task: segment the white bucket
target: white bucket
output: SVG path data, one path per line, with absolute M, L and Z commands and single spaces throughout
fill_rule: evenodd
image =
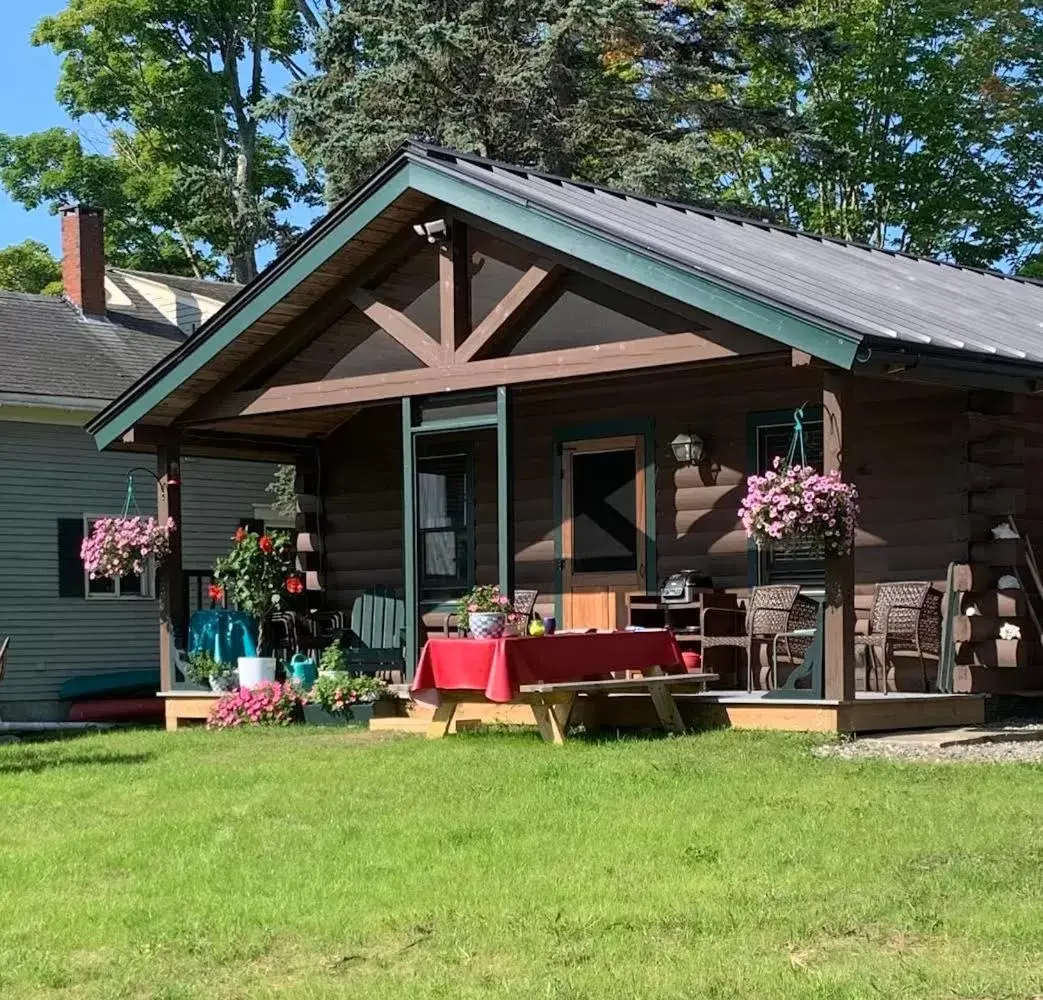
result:
M 243 688 L 253 688 L 264 682 L 274 682 L 276 673 L 276 659 L 272 657 L 238 657 L 238 666 L 239 685 Z

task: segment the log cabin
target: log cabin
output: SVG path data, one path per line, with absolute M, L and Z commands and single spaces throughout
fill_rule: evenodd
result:
M 184 454 L 273 457 L 297 463 L 301 497 L 298 556 L 314 604 L 342 610 L 375 585 L 398 589 L 406 602 L 405 667 L 460 594 L 477 582 L 539 589 L 539 607 L 568 628 L 626 626 L 628 594 L 653 592 L 674 571 L 692 570 L 729 592 L 787 580 L 825 594 L 820 688 L 773 702 L 775 724 L 797 728 L 860 729 L 980 720 L 983 693 L 1038 688 L 1038 635 L 1026 626 L 1023 640 L 999 639 L 999 621 L 1025 622 L 1029 594 L 998 590 L 999 577 L 1023 564 L 1023 542 L 993 539 L 992 528 L 1012 514 L 1026 536 L 1043 528 L 1038 441 L 1043 440 L 1043 286 L 1024 280 L 794 231 L 766 222 L 634 195 L 410 142 L 176 349 L 87 425 L 99 448 L 155 452 L 165 482 Z M 861 491 L 862 514 L 853 555 L 840 558 L 760 553 L 745 536 L 736 514 L 746 478 L 785 452 L 800 406 L 809 460 L 840 472 Z M 875 583 L 926 579 L 947 591 L 955 667 L 924 691 L 916 671 L 894 670 L 897 695 L 874 698 L 853 653 L 853 635 L 868 614 Z M 171 687 L 169 629 L 183 629 L 177 552 L 164 567 L 171 604 L 159 631 L 166 689 Z M 734 691 L 705 696 L 732 722 L 762 724 L 769 704 Z M 177 517 L 181 488 L 173 483 L 159 495 L 161 508 Z M 677 461 L 676 439 L 698 443 L 696 460 Z

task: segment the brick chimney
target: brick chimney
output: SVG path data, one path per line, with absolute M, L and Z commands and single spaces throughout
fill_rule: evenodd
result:
M 80 205 L 61 207 L 62 277 L 65 296 L 79 307 L 85 316 L 105 317 L 105 268 L 103 210 Z

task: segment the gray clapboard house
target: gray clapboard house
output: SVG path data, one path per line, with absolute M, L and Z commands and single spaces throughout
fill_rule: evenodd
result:
M 154 468 L 152 455 L 98 451 L 82 425 L 178 345 L 239 289 L 235 285 L 104 268 L 101 214 L 77 207 L 62 214 L 64 298 L 0 291 L 0 634 L 11 635 L 7 673 L 0 685 L 0 716 L 6 720 L 61 719 L 68 708 L 58 698 L 61 684 L 73 676 L 156 666 L 157 606 L 149 585 L 135 593 L 86 579 L 79 557 L 79 544 L 89 517 L 122 512 L 128 472 L 136 467 Z M 184 566 L 205 571 L 228 547 L 230 534 L 243 521 L 271 520 L 265 487 L 272 477 L 273 465 L 211 458 L 185 458 L 181 478 L 192 485 L 183 508 Z M 155 483 L 147 471 L 135 475 L 135 489 L 143 514 L 155 511 Z

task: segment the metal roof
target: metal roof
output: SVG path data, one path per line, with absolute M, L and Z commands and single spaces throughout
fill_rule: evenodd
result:
M 1043 363 L 1043 284 L 994 272 L 973 269 L 787 229 L 766 222 L 620 192 L 417 143 L 407 145 L 407 154 L 472 182 L 600 232 L 716 282 L 851 333 L 878 341 L 971 353 L 998 359 Z

